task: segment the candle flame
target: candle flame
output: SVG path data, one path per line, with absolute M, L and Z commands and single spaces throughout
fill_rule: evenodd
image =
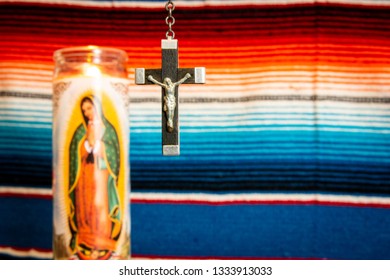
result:
M 92 77 L 101 76 L 101 72 L 99 68 L 97 66 L 93 65 L 85 65 L 83 71 L 86 77 L 87 76 Z

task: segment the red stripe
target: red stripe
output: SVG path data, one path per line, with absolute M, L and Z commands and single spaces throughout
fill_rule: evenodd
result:
M 136 258 L 143 259 L 141 258 L 152 259 L 164 259 L 169 260 L 169 259 L 192 260 L 320 260 L 320 258 L 308 257 L 309 258 L 295 257 L 249 257 L 241 256 L 237 257 L 231 256 L 184 256 L 152 255 L 136 254 L 132 254 L 130 258 Z M 34 250 L 40 253 L 52 253 L 52 249 L 32 248 L 23 247 L 5 246 L 0 245 L 0 254 L 2 250 L 11 249 L 23 253 L 27 253 L 31 250 Z
M 221 9 L 235 11 L 238 9 L 250 10 L 255 9 L 278 9 L 287 7 L 302 8 L 315 6 L 354 9 L 354 8 L 375 11 L 382 11 L 385 9 L 390 8 L 390 4 L 384 3 L 375 5 L 371 5 L 367 3 L 360 3 L 356 0 L 356 3 L 313 3 L 291 3 L 287 4 L 283 3 L 268 4 L 242 4 L 238 3 L 234 5 L 224 5 L 221 0 L 221 4 L 215 5 L 185 6 L 180 6 L 180 10 L 197 11 L 203 11 L 205 7 L 209 10 L 215 10 L 217 11 Z M 0 6 L 41 7 L 54 8 L 72 8 L 92 10 L 106 10 L 119 9 L 123 11 L 128 11 L 151 10 L 161 12 L 161 10 L 164 6 L 154 8 L 144 7 L 110 7 L 92 6 L 85 6 L 75 2 L 67 4 L 61 3 L 26 2 L 18 1 L 14 1 L 12 2 L 0 2 Z M 109 4 L 108 0 L 105 4 Z
M 134 204 L 164 204 L 187 205 L 221 206 L 238 205 L 291 205 L 326 206 L 349 207 L 361 207 L 390 209 L 390 204 L 372 203 L 339 202 L 330 201 L 304 200 L 306 201 L 298 200 L 247 200 L 225 201 L 210 201 L 202 200 L 204 201 L 187 199 L 185 200 L 161 199 L 144 199 L 134 198 L 129 201 Z M 3 192 L 5 193 L 0 193 L 0 197 L 28 198 L 46 199 L 51 200 L 53 195 L 43 194 L 25 194 L 21 193 Z
M 305 201 L 297 200 L 274 200 L 270 201 L 252 200 L 230 201 L 211 201 L 185 200 L 178 200 L 138 199 L 132 199 L 131 202 L 135 204 L 172 204 L 179 205 L 184 204 L 195 205 L 218 206 L 243 205 L 293 205 L 324 206 L 351 207 L 358 207 L 379 208 L 388 209 L 390 208 L 390 204 L 370 203 L 339 202 L 325 201 L 309 200 Z
M 157 259 L 164 259 L 168 260 L 170 259 L 191 260 L 321 260 L 321 258 L 307 257 L 309 258 L 291 257 L 249 257 L 241 256 L 237 257 L 231 256 L 180 256 L 170 256 L 150 255 L 136 254 L 132 254 L 132 258 L 136 258 Z
M 308 29 L 316 29 L 320 27 L 327 29 L 342 31 L 349 29 L 357 31 L 367 31 L 368 28 L 375 28 L 378 30 L 368 30 L 376 32 L 388 32 L 387 28 L 380 26 L 389 22 L 390 20 L 366 19 L 359 18 L 352 20 L 345 16 L 330 16 L 326 17 L 313 15 L 309 17 L 303 17 L 299 16 L 293 17 L 281 17 L 270 20 L 260 19 L 244 19 L 238 18 L 227 23 L 225 21 L 215 20 L 208 25 L 203 27 L 202 22 L 195 19 L 187 18 L 182 20 L 178 30 L 184 31 L 188 28 L 192 28 L 190 33 L 202 32 L 203 34 L 212 33 L 217 33 L 222 29 L 230 30 L 236 32 L 239 27 L 238 35 L 244 30 L 250 30 L 256 34 L 268 34 L 270 31 L 277 32 L 299 28 L 303 30 Z M 10 18 L 7 14 L 3 14 L 1 20 L 3 25 L 17 28 L 27 26 L 33 28 L 56 29 L 60 31 L 65 31 L 71 28 L 77 28 L 88 31 L 103 32 L 127 33 L 132 31 L 136 33 L 157 32 L 156 28 L 160 29 L 165 27 L 161 25 L 161 20 L 150 19 L 147 26 L 143 26 L 143 21 L 134 19 L 130 20 L 110 18 L 109 20 L 102 20 L 95 18 L 82 21 L 81 15 L 74 15 L 70 18 L 56 18 L 59 22 L 52 23 L 53 15 L 20 17 L 14 16 Z M 77 17 L 77 22 L 70 20 Z M 321 24 L 316 22 L 321 20 Z M 215 25 L 218 24 L 218 29 Z M 258 28 L 258 30 L 253 29 Z
M 0 192 L 0 197 L 9 197 L 16 198 L 39 199 L 45 199 L 50 200 L 52 199 L 52 195 L 50 194 L 26 194 L 20 193 L 6 192 L 2 192 L 1 194 Z

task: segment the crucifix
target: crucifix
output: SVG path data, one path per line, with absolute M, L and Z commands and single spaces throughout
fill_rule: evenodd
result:
M 178 88 L 180 84 L 205 84 L 205 67 L 185 68 L 179 68 L 178 61 L 178 41 L 174 38 L 175 34 L 172 29 L 175 20 L 171 14 L 175 7 L 172 1 L 168 1 L 165 7 L 169 14 L 165 21 L 169 27 L 166 36 L 167 39 L 163 39 L 161 44 L 162 54 L 162 65 L 161 69 L 153 69 L 135 68 L 135 83 L 139 85 L 147 85 L 154 84 L 162 87 L 162 151 L 164 156 L 175 156 L 180 155 L 179 110 L 178 93 Z

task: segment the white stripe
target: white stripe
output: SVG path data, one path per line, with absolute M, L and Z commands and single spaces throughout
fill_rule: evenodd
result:
M 201 86 L 197 85 L 185 85 L 181 87 L 181 97 L 190 98 L 207 98 L 220 96 L 226 98 L 237 98 L 250 95 L 311 95 L 314 93 L 319 96 L 349 96 L 366 97 L 368 93 L 372 97 L 387 97 L 390 90 L 390 73 L 381 73 L 381 75 L 354 75 L 348 78 L 333 76 L 317 71 L 286 71 L 280 72 L 269 71 L 265 72 L 263 71 L 259 73 L 223 74 L 207 74 L 207 84 Z M 51 77 L 41 77 L 39 81 L 33 80 L 37 78 L 31 75 L 0 75 L 0 78 L 4 76 L 0 89 L 4 90 L 20 92 L 46 94 L 51 97 L 52 91 Z M 161 91 L 156 87 L 134 85 L 132 82 L 129 87 L 131 97 L 136 98 L 155 97 Z M 134 81 L 133 75 L 130 75 L 130 81 Z
M 52 252 L 42 252 L 35 249 L 16 249 L 9 247 L 0 247 L 0 253 L 11 255 L 17 257 L 30 257 L 42 259 L 51 259 L 54 257 L 53 256 Z
M 0 126 L 9 127 L 18 127 L 33 128 L 50 129 L 52 129 L 52 125 L 38 124 L 34 124 L 16 123 L 1 123 Z
M 266 120 L 268 119 L 260 120 L 232 120 L 221 122 L 214 122 L 213 119 L 204 120 L 195 118 L 180 120 L 183 129 L 190 128 L 215 127 L 226 128 L 230 128 L 233 126 L 241 126 L 244 128 L 247 126 L 253 126 L 264 127 L 268 126 L 279 125 L 287 127 L 290 126 L 305 125 L 312 126 L 316 125 L 331 126 L 352 126 L 358 128 L 367 128 L 371 127 L 384 128 L 390 128 L 390 122 L 385 123 L 365 122 L 341 121 L 336 119 L 328 121 L 317 120 L 317 121 L 312 120 L 307 121 L 298 119 L 296 120 Z M 146 122 L 132 122 L 131 127 L 135 128 L 139 128 L 143 127 L 148 128 L 157 127 L 161 127 L 161 120 L 156 120 L 153 122 L 150 121 Z
M 33 92 L 40 93 L 51 94 L 52 88 L 52 84 L 48 82 L 31 81 L 23 80 L 5 80 L 3 81 L 2 82 L 2 89 L 11 91 L 28 92 Z
M 5 107 L 10 107 L 24 109 L 39 109 L 43 108 L 46 110 L 52 110 L 52 100 L 50 99 L 42 99 L 30 98 L 26 98 L 20 99 L 22 98 L 7 96 L 5 96 L 0 99 L 0 106 Z M 30 91 L 27 93 L 31 93 Z
M 284 100 L 272 101 L 261 100 L 256 102 L 240 103 L 182 103 L 180 106 L 182 116 L 189 114 L 203 116 L 201 115 L 220 114 L 242 114 L 265 113 L 272 113 L 276 114 L 281 113 L 313 113 L 316 109 L 318 114 L 325 113 L 330 113 L 343 115 L 356 114 L 378 116 L 390 116 L 390 109 L 389 104 L 385 104 L 375 103 L 371 104 L 363 103 L 341 103 L 337 101 L 328 101 L 326 100 L 314 102 L 310 101 L 288 101 Z M 47 112 L 52 112 L 52 101 L 47 99 L 23 99 L 15 97 L 2 97 L 0 100 L 0 108 L 8 108 L 29 109 L 41 110 Z M 159 116 L 161 108 L 161 102 L 130 103 L 130 117 L 141 116 L 150 117 L 150 115 Z
M 213 82 L 208 76 L 206 85 L 185 85 L 180 87 L 180 98 L 239 98 L 256 95 L 268 95 L 272 96 L 285 95 L 306 95 L 310 96 L 315 93 L 318 97 L 324 96 L 361 97 L 367 97 L 368 95 L 372 98 L 383 97 L 387 97 L 390 90 L 390 84 L 384 84 L 380 82 L 368 84 L 324 83 L 318 81 L 314 83 L 312 78 L 302 82 L 297 79 L 291 78 L 291 81 L 267 81 L 260 79 L 245 85 L 241 84 L 242 80 L 237 80 L 226 82 L 230 79 L 227 75 L 222 78 Z M 4 91 L 28 93 L 44 94 L 51 98 L 52 94 L 52 84 L 48 82 L 29 82 L 21 80 L 22 81 L 4 81 L 1 86 L 0 90 Z M 159 98 L 161 90 L 157 87 L 149 86 L 140 86 L 130 85 L 129 88 L 131 98 Z M 219 84 L 220 80 L 223 84 Z M 131 83 L 134 80 L 130 79 Z
M 12 118 L 18 119 L 16 118 L 21 117 L 34 117 L 38 119 L 41 118 L 45 118 L 43 119 L 50 118 L 51 121 L 52 116 L 52 112 L 46 111 L 37 112 L 33 112 L 23 111 L 19 110 L 17 113 L 16 111 L 10 112 L 0 112 L 0 115 L 6 115 L 2 117 L 13 119 Z
M 47 196 L 47 195 L 51 196 L 52 194 L 52 189 L 37 188 L 19 187 L 4 186 L 0 186 L 0 194 L 3 193 L 19 194 L 32 195 L 40 195 Z
M 253 128 L 242 127 L 240 128 L 201 128 L 193 129 L 181 128 L 181 131 L 187 133 L 204 133 L 227 132 L 249 132 L 270 131 L 314 131 L 314 127 L 310 128 L 311 127 L 286 127 L 274 128 L 270 127 L 270 128 L 259 127 Z M 382 130 L 360 129 L 338 128 L 316 128 L 315 131 L 322 131 L 350 133 L 361 133 L 380 134 L 378 135 L 385 134 L 390 134 L 390 130 Z M 131 128 L 131 133 L 161 133 L 161 129 Z
M 390 126 L 390 118 L 388 117 L 376 116 L 378 117 L 370 116 L 364 116 L 336 115 L 324 115 L 320 112 L 316 113 L 311 112 L 311 115 L 291 114 L 285 112 L 281 115 L 274 112 L 268 114 L 256 115 L 246 115 L 243 111 L 243 114 L 238 116 L 225 116 L 227 114 L 198 116 L 188 116 L 184 113 L 180 116 L 180 121 L 184 123 L 203 122 L 210 122 L 210 123 L 218 121 L 215 125 L 224 124 L 222 121 L 237 122 L 246 122 L 243 124 L 249 124 L 257 121 L 257 123 L 262 124 L 266 120 L 306 120 L 313 122 L 317 122 L 320 124 L 325 121 L 335 121 L 334 123 L 338 124 L 342 120 L 352 124 L 356 122 L 357 125 L 362 122 L 371 123 L 377 122 L 383 126 Z M 162 117 L 157 115 L 151 116 L 142 116 L 138 115 L 136 116 L 132 116 L 131 121 L 135 123 L 142 122 L 160 122 Z M 16 113 L 13 117 L 17 117 Z M 289 123 L 288 121 L 284 123 Z
M 327 72 L 315 71 L 314 69 L 311 71 L 280 71 L 276 72 L 272 71 L 252 73 L 230 74 L 208 74 L 206 84 L 201 86 L 212 90 L 216 86 L 224 88 L 224 89 L 233 87 L 230 91 L 234 90 L 237 88 L 242 88 L 247 90 L 253 88 L 263 88 L 265 85 L 276 88 L 284 88 L 288 85 L 293 85 L 298 86 L 303 89 L 313 89 L 313 83 L 315 82 L 317 88 L 329 88 L 348 91 L 347 92 L 355 90 L 357 91 L 368 90 L 372 92 L 383 91 L 382 87 L 390 87 L 390 73 L 372 74 L 368 74 L 363 77 L 358 74 L 352 74 L 347 77 L 334 75 Z M 36 76 L 28 74 L 0 74 L 0 78 L 3 80 L 2 87 L 19 87 L 23 88 L 27 86 L 40 87 L 46 89 L 51 87 L 52 76 Z M 135 91 L 150 91 L 150 89 L 145 90 L 145 86 L 135 85 L 132 83 L 129 87 Z M 185 85 L 181 87 L 188 88 L 188 92 L 195 91 L 199 91 L 199 86 Z M 130 75 L 129 80 L 134 82 L 134 76 Z M 245 84 L 240 84 L 237 82 L 245 82 Z
M 257 117 L 254 121 L 249 119 L 253 116 L 235 116 L 229 117 L 229 121 L 215 123 L 218 120 L 228 119 L 221 116 L 203 116 L 197 117 L 182 115 L 182 129 L 186 132 L 217 132 L 240 131 L 294 130 L 301 130 L 310 131 L 314 128 L 287 127 L 275 128 L 260 127 L 250 128 L 244 127 L 247 125 L 254 125 L 265 126 L 278 124 L 279 125 L 314 125 L 311 117 L 288 115 L 278 116 L 274 106 L 272 114 Z M 390 120 L 380 117 L 380 110 L 377 111 L 379 117 L 341 116 L 333 116 L 321 115 L 321 110 L 317 114 L 319 118 L 317 124 L 322 125 L 338 125 L 362 127 L 362 129 L 356 128 L 319 128 L 320 131 L 340 131 L 351 132 L 374 133 L 389 133 L 388 129 L 373 130 L 368 127 L 390 127 Z M 149 112 L 160 112 L 158 105 L 154 110 L 142 111 L 133 119 L 141 122 L 131 122 L 131 128 L 133 133 L 152 132 L 158 132 L 161 125 L 159 117 L 154 113 L 151 117 Z M 24 117 L 2 116 L 0 120 L 6 121 L 0 125 L 11 127 L 23 127 L 44 128 L 51 129 L 52 117 Z M 229 114 L 245 112 L 242 108 L 228 108 L 225 104 L 221 111 Z M 38 122 L 43 122 L 40 124 L 10 123 L 6 122 L 8 120 L 14 120 Z M 365 113 L 369 114 L 373 111 L 361 111 L 358 106 L 354 110 L 344 111 L 343 114 L 352 113 Z M 195 114 L 200 111 L 191 107 L 184 110 L 182 106 L 182 110 L 191 114 Z M 340 111 L 330 110 L 328 111 L 324 109 L 323 112 L 336 112 L 341 113 Z M 240 128 L 230 128 L 231 125 L 238 126 L 244 126 Z M 220 126 L 220 128 L 209 128 L 214 126 Z M 155 126 L 158 129 L 148 129 Z M 211 110 L 217 112 L 216 107 Z M 375 104 L 379 109 L 381 105 Z M 276 119 L 282 119 L 289 119 L 289 121 Z M 193 130 L 189 127 L 197 127 Z M 306 111 L 312 113 L 311 109 Z
M 343 203 L 366 204 L 373 204 L 390 205 L 390 197 L 368 196 L 338 195 L 316 194 L 278 194 L 256 193 L 234 194 L 217 194 L 195 193 L 178 194 L 172 193 L 156 193 L 130 192 L 130 199 L 139 200 L 151 201 L 155 200 L 160 201 L 185 201 L 187 200 L 203 202 L 238 202 L 242 201 L 246 202 L 255 201 L 263 201 L 267 202 L 278 201 L 294 201 L 305 202 L 309 201 L 328 202 Z M 52 195 L 52 189 L 4 186 L 6 187 L 0 187 L 0 193 L 22 194 L 31 195 Z
M 312 113 L 318 110 L 318 112 L 331 113 L 346 115 L 351 114 L 363 114 L 383 116 L 390 116 L 390 109 L 389 104 L 375 104 L 353 103 L 342 103 L 335 101 L 319 101 L 315 103 L 311 101 L 293 101 L 279 100 L 277 101 L 262 101 L 243 103 L 184 103 L 180 104 L 180 114 L 182 115 L 189 114 L 201 116 L 210 114 L 210 112 L 214 114 L 233 114 L 256 113 Z M 137 115 L 146 116 L 160 114 L 161 108 L 161 102 L 152 103 L 147 102 L 143 103 L 130 103 L 130 116 L 132 117 Z
M 236 119 L 232 117 L 230 120 L 215 122 L 214 118 L 196 118 L 192 117 L 190 118 L 182 118 L 180 122 L 183 129 L 194 128 L 201 128 L 216 127 L 229 129 L 233 126 L 241 127 L 252 126 L 264 127 L 268 126 L 279 125 L 287 127 L 292 126 L 304 125 L 313 126 L 317 125 L 330 126 L 352 126 L 358 128 L 363 128 L 363 129 L 371 127 L 384 128 L 390 128 L 390 121 L 384 122 L 347 121 L 336 118 L 333 120 L 323 120 L 319 119 L 315 121 L 313 118 L 307 118 L 307 120 L 301 120 L 305 118 L 292 118 L 279 120 L 275 119 L 262 118 L 255 120 Z M 49 125 L 51 128 L 52 118 L 13 117 L 0 117 L 0 125 L 13 126 L 21 126 L 26 125 L 22 122 L 35 122 L 35 125 Z M 134 122 L 130 122 L 132 128 L 146 128 L 161 127 L 161 122 L 158 118 L 152 119 L 149 118 L 148 121 Z M 9 124 L 7 121 L 17 121 Z
M 291 112 L 280 110 L 275 110 L 268 112 L 256 112 L 250 113 L 242 111 L 242 114 L 230 116 L 225 113 L 221 114 L 205 114 L 194 117 L 194 110 L 183 112 L 180 119 L 185 123 L 200 122 L 233 121 L 238 122 L 245 122 L 245 124 L 256 121 L 261 124 L 266 120 L 306 120 L 314 122 L 314 116 L 318 122 L 322 122 L 331 120 L 336 122 L 345 121 L 352 123 L 357 121 L 357 124 L 364 122 L 369 123 L 373 123 L 378 122 L 378 126 L 381 122 L 384 125 L 390 125 L 390 115 L 385 116 L 381 115 L 373 116 L 362 116 L 348 115 L 344 112 L 339 112 L 341 114 L 329 115 L 327 111 L 319 110 L 316 112 L 313 110 L 299 111 L 292 115 Z M 52 112 L 50 111 L 35 112 L 23 111 L 10 111 L 0 112 L 0 120 L 38 121 L 47 122 L 52 122 Z M 157 114 L 150 115 L 150 112 L 144 114 L 138 114 L 132 115 L 131 120 L 133 123 L 146 122 L 161 122 L 161 116 Z M 191 116 L 185 115 L 190 112 Z
M 306 95 L 310 96 L 315 93 L 319 97 L 323 96 L 364 97 L 368 95 L 373 98 L 378 97 L 387 97 L 390 90 L 390 85 L 376 84 L 368 84 L 364 85 L 352 84 L 323 83 L 319 82 L 314 83 L 312 79 L 305 82 L 300 82 L 297 80 L 289 82 L 285 81 L 277 82 L 263 81 L 242 85 L 240 80 L 233 81 L 229 86 L 228 83 L 220 84 L 214 84 L 208 80 L 206 85 L 197 86 L 189 85 L 180 86 L 180 98 L 211 98 L 215 97 L 226 98 L 239 98 L 254 95 L 268 95 L 272 96 L 285 95 Z M 132 98 L 156 98 L 161 91 L 159 88 L 151 86 L 129 86 Z M 222 82 L 226 81 L 221 79 Z M 226 76 L 224 79 L 228 79 Z

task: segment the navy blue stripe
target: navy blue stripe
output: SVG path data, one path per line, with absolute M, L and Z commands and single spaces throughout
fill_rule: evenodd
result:
M 319 162 L 323 161 L 327 162 L 332 160 L 357 162 L 364 161 L 382 163 L 388 165 L 390 152 L 385 148 L 375 148 L 355 151 L 353 146 L 349 149 L 341 147 L 331 147 L 327 148 L 311 147 L 299 148 L 283 150 L 283 146 L 270 149 L 265 148 L 259 149 L 249 149 L 245 150 L 244 148 L 234 150 L 224 149 L 219 150 L 215 149 L 214 150 L 208 149 L 201 150 L 200 147 L 194 148 L 195 147 L 182 146 L 182 153 L 183 157 L 193 156 L 199 161 L 212 161 L 220 159 L 223 160 L 234 160 L 234 158 L 242 160 L 257 160 L 262 161 L 273 160 L 288 160 L 298 156 L 306 160 L 313 158 L 317 159 Z M 16 145 L 0 145 L 0 151 L 4 158 L 8 156 L 22 157 L 35 155 L 37 159 L 51 157 L 51 145 L 47 144 L 32 148 L 32 147 Z M 142 160 L 147 162 L 153 159 L 157 161 L 161 159 L 161 147 L 150 146 L 149 150 L 143 147 L 146 150 L 135 151 L 136 147 L 131 150 L 131 156 L 133 160 Z M 298 163 L 301 160 L 297 159 Z
M 355 183 L 356 184 L 336 182 L 319 182 L 319 180 L 308 181 L 296 180 L 274 181 L 256 182 L 243 180 L 234 182 L 222 181 L 205 182 L 201 180 L 187 181 L 183 182 L 162 180 L 164 181 L 137 181 L 133 178 L 131 182 L 133 191 L 153 191 L 157 192 L 161 191 L 166 192 L 170 191 L 179 193 L 185 188 L 184 192 L 188 191 L 193 192 L 213 192 L 217 193 L 250 192 L 270 192 L 274 191 L 295 192 L 315 192 L 313 191 L 341 194 L 349 192 L 352 195 L 357 194 L 380 195 L 389 195 L 390 191 L 388 183 L 381 185 L 375 185 Z
M 0 253 L 0 260 L 40 260 L 39 258 L 35 257 L 21 257 L 15 256 L 8 254 L 4 253 Z
M 356 132 L 334 131 L 298 131 L 292 130 L 290 131 L 257 131 L 237 132 L 208 132 L 196 133 L 182 132 L 181 135 L 182 142 L 185 141 L 189 143 L 204 142 L 216 142 L 220 141 L 231 142 L 243 142 L 247 141 L 254 142 L 258 141 L 263 142 L 280 139 L 288 141 L 292 140 L 301 141 L 320 139 L 323 141 L 336 142 L 356 143 L 377 144 L 390 145 L 390 134 Z M 27 127 L 6 127 L 0 126 L 0 136 L 32 137 L 42 139 L 51 139 L 52 129 Z M 141 133 L 131 133 L 131 143 L 156 143 L 161 142 L 161 132 L 143 132 Z
M 132 169 L 132 180 L 142 182 L 155 182 L 159 181 L 180 182 L 186 182 L 201 181 L 205 183 L 217 182 L 221 182 L 233 184 L 239 181 L 245 181 L 252 182 L 256 185 L 266 182 L 277 182 L 284 181 L 287 186 L 289 181 L 301 180 L 304 182 L 333 182 L 334 184 L 343 183 L 347 183 L 352 186 L 356 184 L 364 184 L 367 186 L 388 185 L 390 178 L 390 168 L 381 172 L 373 170 L 353 171 L 344 170 L 340 171 L 326 170 L 326 167 L 312 168 L 304 170 L 298 169 L 293 165 L 290 169 L 286 170 L 252 169 L 247 169 L 225 170 L 221 169 L 217 172 L 203 169 L 195 169 L 188 171 L 178 169 L 171 173 L 170 170 Z M 28 174 L 47 179 L 52 167 L 49 162 L 46 166 L 30 166 L 20 162 L 20 169 L 4 167 L 0 174 L 4 174 L 5 178 L 11 178 L 15 175 L 19 175 Z
M 288 151 L 288 153 L 284 152 L 284 154 L 299 152 L 311 152 L 316 151 L 316 154 L 331 153 L 336 153 L 340 155 L 343 153 L 351 153 L 363 155 L 368 154 L 371 156 L 386 157 L 390 155 L 390 146 L 386 145 L 382 146 L 378 145 L 367 145 L 363 143 L 359 144 L 353 143 L 318 143 L 307 141 L 303 142 L 289 141 L 284 142 L 276 141 L 264 142 L 224 143 L 200 143 L 196 142 L 190 143 L 186 142 L 186 145 L 189 146 L 188 152 L 199 155 L 210 153 L 214 154 L 219 150 L 218 154 L 235 154 L 239 151 L 244 154 L 248 153 L 253 154 L 278 154 L 282 151 Z M 49 151 L 51 154 L 51 142 L 47 139 L 33 138 L 26 143 L 26 139 L 10 139 L 6 141 L 0 142 L 0 150 L 4 150 L 4 152 L 16 150 L 27 153 L 37 151 Z M 140 149 L 133 149 L 132 153 L 133 157 L 139 154 L 145 155 L 147 153 L 156 153 L 154 148 L 151 152 L 152 145 L 158 145 L 157 143 L 150 145 L 140 145 Z
M 160 160 L 153 164 L 137 159 L 131 159 L 131 166 L 132 172 L 139 174 L 150 172 L 166 172 L 170 170 L 175 170 L 175 172 L 188 172 L 192 170 L 195 172 L 208 172 L 215 171 L 228 172 L 235 171 L 239 172 L 247 170 L 250 172 L 254 171 L 263 172 L 272 172 L 276 171 L 285 172 L 291 171 L 302 172 L 313 170 L 320 172 L 338 173 L 385 174 L 390 174 L 390 166 L 383 165 L 370 162 L 353 162 L 347 161 L 343 162 L 325 161 L 318 162 L 314 160 L 302 161 L 295 160 L 291 161 L 282 161 L 278 160 L 272 161 L 261 160 L 233 162 L 221 162 L 207 161 L 200 163 L 196 160 L 180 161 Z M 29 155 L 21 157 L 7 156 L 3 156 L 0 161 L 6 167 L 16 169 L 33 166 L 37 168 L 51 168 L 51 157 L 40 156 L 38 159 Z
M 51 200 L 14 198 L 8 197 L 4 198 L 0 198 L 0 227 L 2 234 L 0 234 L 0 246 L 4 245 L 23 248 L 27 248 L 34 247 L 42 249 L 51 249 L 52 235 L 52 204 Z
M 143 204 L 133 204 L 131 208 L 132 218 L 132 254 L 143 255 L 198 257 L 216 256 L 223 257 L 281 257 L 351 259 L 390 259 L 390 251 L 386 244 L 390 244 L 390 235 L 387 230 L 387 226 L 390 222 L 390 209 L 384 209 L 349 207 L 313 206 L 245 205 L 221 206 Z M 47 249 L 51 249 L 52 231 L 52 208 L 50 200 L 15 198 L 0 198 L 0 228 L 8 234 L 0 234 L 0 245 L 4 244 L 8 246 Z M 14 212 L 12 219 L 7 215 Z M 24 234 L 28 228 L 29 234 Z
M 146 255 L 175 256 L 199 256 L 268 257 L 287 257 L 349 259 L 390 259 L 390 248 L 384 244 L 390 244 L 390 234 L 386 228 L 390 221 L 390 210 L 382 209 L 315 206 L 223 206 L 216 207 L 208 206 L 178 205 L 132 205 L 132 212 L 134 216 L 132 223 L 132 246 L 134 253 Z

